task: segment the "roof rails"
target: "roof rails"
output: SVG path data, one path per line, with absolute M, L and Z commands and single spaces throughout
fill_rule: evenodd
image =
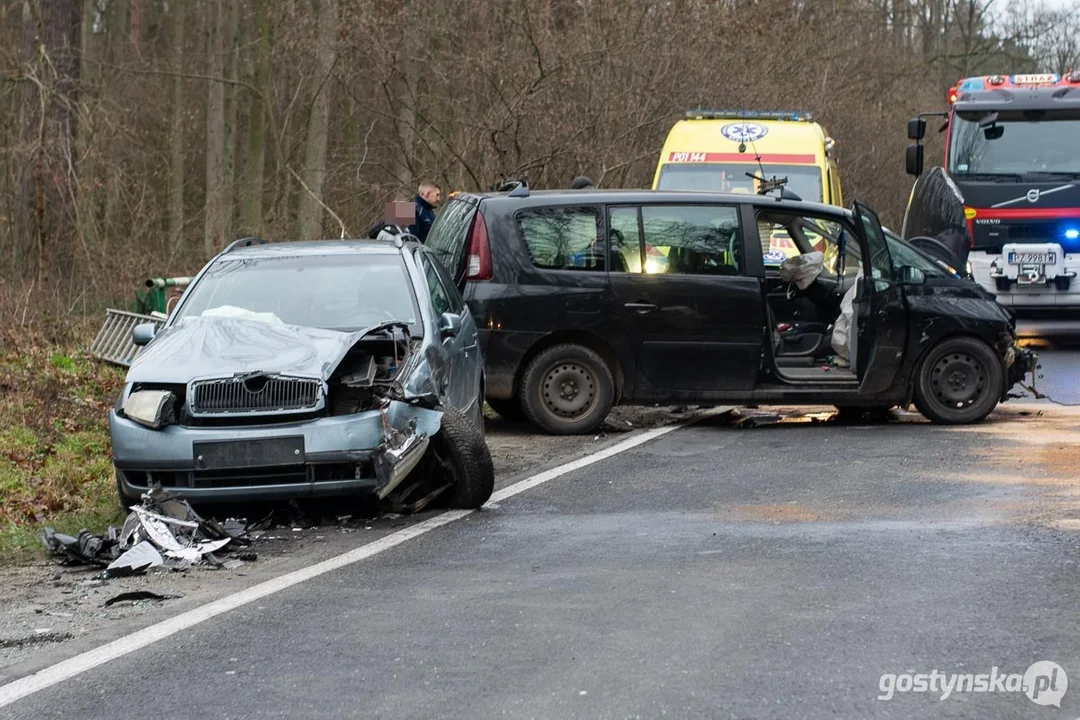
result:
M 259 237 L 247 237 L 236 240 L 228 245 L 222 252 L 222 254 L 227 253 L 239 247 L 249 247 L 253 245 L 257 245 L 268 244 L 268 241 Z
M 530 197 L 530 192 L 527 180 L 525 179 L 502 182 L 500 185 L 496 187 L 495 192 L 508 192 L 507 197 L 517 198 Z
M 811 112 L 795 111 L 760 111 L 738 110 L 714 110 L 696 109 L 698 110 L 686 110 L 685 117 L 689 119 L 751 119 L 801 121 L 812 121 L 812 116 Z

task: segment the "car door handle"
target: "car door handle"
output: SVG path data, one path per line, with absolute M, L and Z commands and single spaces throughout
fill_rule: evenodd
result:
M 654 304 L 639 302 L 634 302 L 630 303 L 625 303 L 624 308 L 635 311 L 639 314 L 646 314 L 657 310 L 659 307 Z

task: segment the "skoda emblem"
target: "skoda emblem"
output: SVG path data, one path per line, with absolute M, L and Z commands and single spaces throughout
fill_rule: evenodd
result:
M 1040 196 L 1040 191 L 1038 188 L 1034 188 L 1027 191 L 1026 195 L 1026 199 L 1031 203 L 1035 203 L 1039 200 Z
M 721 134 L 726 138 L 735 142 L 753 142 L 760 139 L 766 135 L 769 130 L 763 125 L 758 123 L 748 122 L 741 122 L 724 125 L 721 129 Z

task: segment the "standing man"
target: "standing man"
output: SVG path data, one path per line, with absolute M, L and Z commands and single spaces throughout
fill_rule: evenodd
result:
M 441 190 L 438 185 L 429 180 L 424 180 L 419 185 L 415 201 L 415 223 L 408 228 L 409 232 L 416 236 L 422 243 L 426 241 L 427 235 L 436 218 L 435 209 L 440 201 Z

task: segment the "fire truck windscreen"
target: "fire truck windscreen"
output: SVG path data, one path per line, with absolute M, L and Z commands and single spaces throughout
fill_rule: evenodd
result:
M 949 171 L 957 176 L 974 175 L 1057 175 L 1080 176 L 1080 111 L 1053 111 L 999 112 L 995 120 L 983 113 L 977 115 L 955 114 L 950 122 Z

